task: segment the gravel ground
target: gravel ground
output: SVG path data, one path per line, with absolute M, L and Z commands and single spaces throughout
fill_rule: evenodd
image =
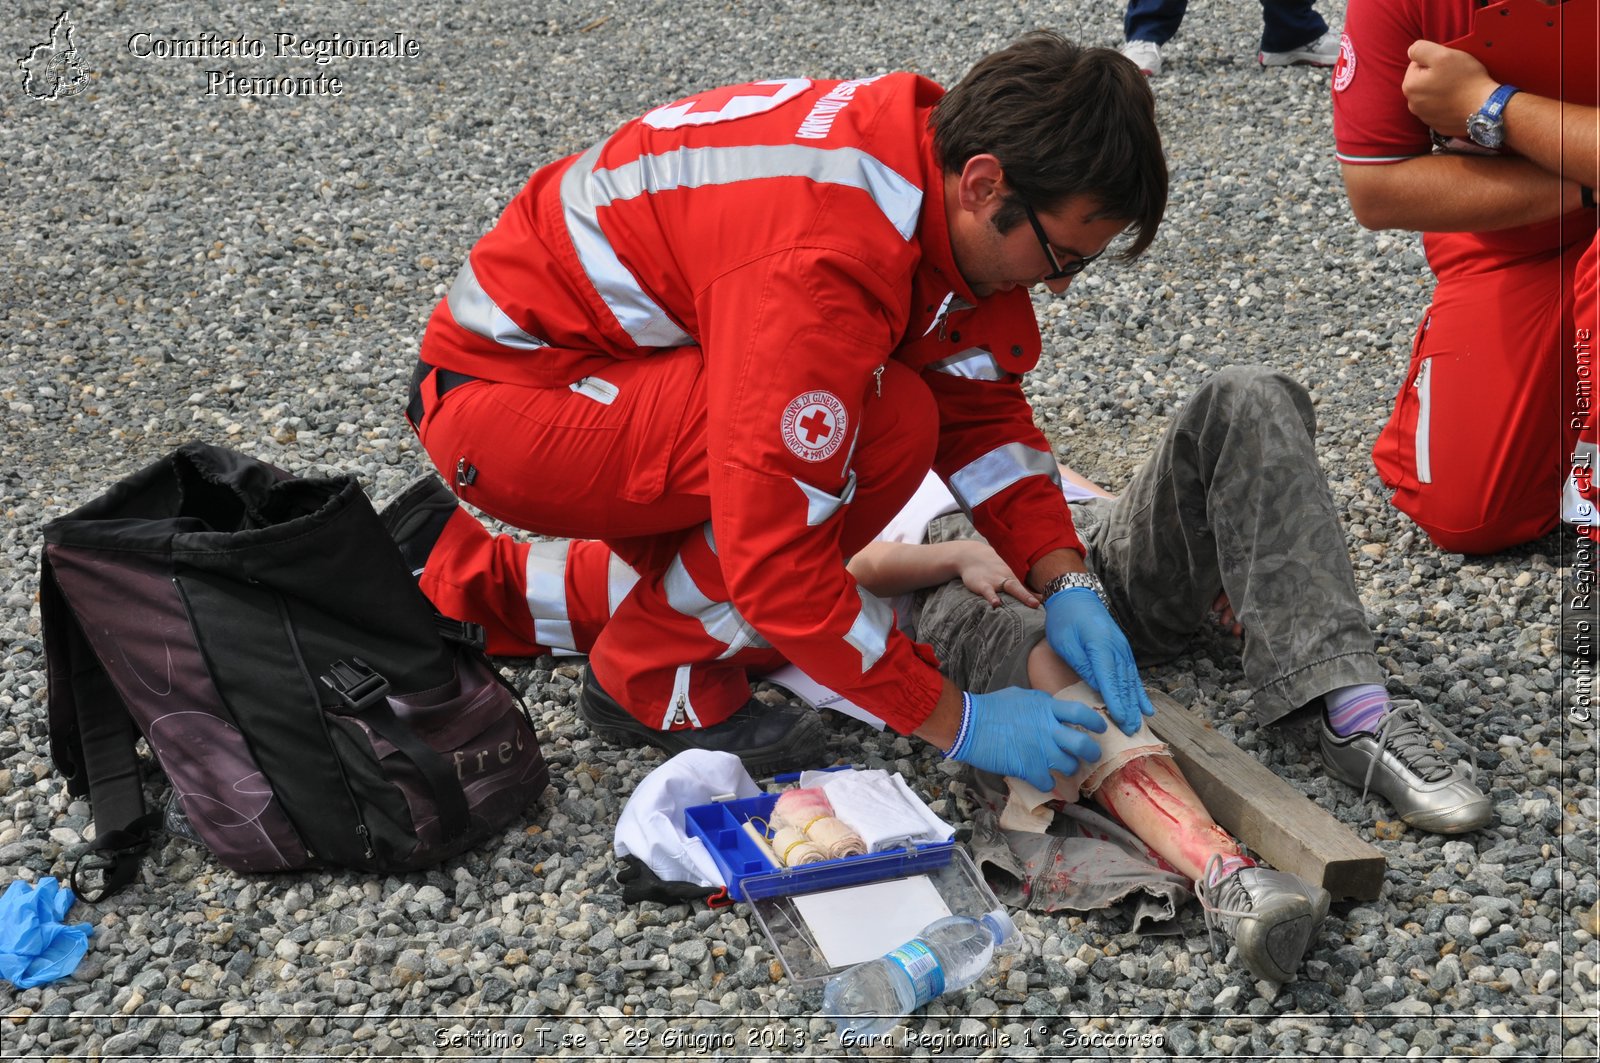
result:
M 425 467 L 399 406 L 426 316 L 472 244 L 538 163 L 578 149 L 649 106 L 710 85 L 763 75 L 854 76 L 908 67 L 951 82 L 980 54 L 1039 24 L 1100 44 L 1120 37 L 1111 5 L 1086 1 L 664 4 L 594 0 L 469 7 L 415 2 L 402 14 L 344 0 L 304 8 L 243 2 L 212 18 L 190 4 L 92 1 L 71 8 L 88 85 L 70 99 L 28 99 L 14 70 L 0 90 L 6 252 L 0 294 L 0 553 L 8 563 L 0 585 L 0 863 L 9 878 L 61 874 L 90 817 L 50 770 L 36 592 L 40 526 L 191 437 L 233 445 L 294 470 L 355 472 L 382 501 Z M 1256 4 L 1197 3 L 1156 87 L 1174 175 L 1172 205 L 1158 244 L 1137 266 L 1094 268 L 1063 298 L 1039 303 L 1049 354 L 1030 384 L 1042 422 L 1064 458 L 1113 487 L 1125 481 L 1174 408 L 1213 368 L 1263 362 L 1305 380 L 1319 401 L 1322 451 L 1393 687 L 1435 706 L 1480 753 L 1499 825 L 1451 842 L 1398 827 L 1385 806 L 1324 778 L 1304 725 L 1253 733 L 1229 647 L 1215 643 L 1150 678 L 1181 700 L 1205 705 L 1219 727 L 1386 852 L 1391 868 L 1381 901 L 1335 907 L 1298 983 L 1263 985 L 1209 953 L 1198 911 L 1187 911 L 1181 937 L 1136 939 L 1120 917 L 1018 917 L 1029 948 L 972 990 L 934 1005 L 905 1028 L 926 1040 L 870 1055 L 1124 1056 L 1593 1058 L 1596 1052 L 1596 802 L 1593 727 L 1570 719 L 1578 684 L 1558 655 L 1560 537 L 1487 559 L 1440 554 L 1388 506 L 1367 454 L 1398 380 L 1428 277 L 1414 238 L 1360 232 L 1350 220 L 1332 159 L 1325 70 L 1255 68 Z M 8 1057 L 586 1055 L 720 1056 L 846 1055 L 816 1016 L 819 994 L 786 983 L 747 911 L 623 904 L 611 877 L 610 833 L 624 798 L 657 760 L 593 744 L 573 715 L 576 669 L 543 661 L 513 669 L 534 707 L 555 783 L 524 826 L 429 874 L 237 876 L 187 844 L 169 844 L 115 903 L 73 911 L 98 927 L 76 977 L 33 991 L 0 990 L 0 1054 Z M 841 724 L 828 752 L 841 759 L 905 771 L 958 823 L 970 815 L 954 776 L 919 744 Z M 421 47 L 414 59 L 273 59 L 272 33 L 408 33 Z M 343 96 L 260 99 L 206 95 L 206 70 L 341 77 Z M 132 34 L 192 38 L 204 31 L 267 39 L 266 58 L 204 60 L 132 56 Z M 7 59 L 46 39 L 59 7 L 23 0 L 0 31 Z

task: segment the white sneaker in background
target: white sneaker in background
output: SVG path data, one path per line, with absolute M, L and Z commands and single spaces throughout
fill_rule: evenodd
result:
M 1340 35 L 1330 30 L 1316 39 L 1298 48 L 1282 52 L 1258 52 L 1258 61 L 1264 68 L 1299 64 L 1326 67 L 1334 66 L 1339 56 L 1340 48 Z
M 1137 40 L 1125 42 L 1120 49 L 1120 53 L 1135 63 L 1146 76 L 1153 76 L 1160 73 L 1162 65 L 1160 46 L 1152 41 Z M 1337 42 L 1335 42 L 1335 55 L 1337 52 Z

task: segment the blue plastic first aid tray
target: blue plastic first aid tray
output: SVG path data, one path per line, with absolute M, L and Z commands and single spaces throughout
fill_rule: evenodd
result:
M 956 848 L 953 840 L 829 860 L 796 867 L 776 867 L 742 827 L 748 820 L 769 820 L 779 795 L 766 794 L 755 797 L 689 807 L 685 812 L 688 834 L 702 840 L 726 881 L 729 895 L 735 900 L 746 901 L 860 884 L 935 870 L 949 863 Z

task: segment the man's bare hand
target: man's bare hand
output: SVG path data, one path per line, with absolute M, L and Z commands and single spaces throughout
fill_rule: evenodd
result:
M 1442 136 L 1465 137 L 1467 119 L 1480 109 L 1499 84 L 1473 55 L 1429 41 L 1419 39 L 1407 50 L 1411 63 L 1403 79 L 1402 88 L 1410 112 Z

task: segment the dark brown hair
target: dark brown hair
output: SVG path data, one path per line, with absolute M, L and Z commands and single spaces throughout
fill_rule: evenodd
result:
M 1153 94 L 1138 67 L 1116 51 L 1103 48 L 1084 48 L 1052 31 L 1035 31 L 980 60 L 935 106 L 930 122 L 941 167 L 958 174 L 975 154 L 996 155 L 1012 194 L 993 220 L 1001 232 L 1008 231 L 1023 219 L 1022 203 L 1044 210 L 1056 208 L 1068 197 L 1085 194 L 1101 203 L 1096 217 L 1127 220 L 1134 240 L 1117 256 L 1127 261 L 1141 254 L 1154 239 L 1167 202 L 1168 175 L 1155 118 Z

